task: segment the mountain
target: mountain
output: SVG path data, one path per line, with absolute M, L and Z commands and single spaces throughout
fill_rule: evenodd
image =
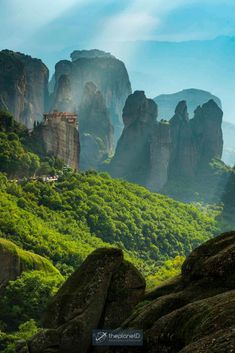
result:
M 30 56 L 8 50 L 4 50 L 0 52 L 0 108 L 2 109 L 9 110 L 14 116 L 17 121 L 22 123 L 29 128 L 33 127 L 34 122 L 42 120 L 43 114 L 47 108 L 48 98 L 48 80 L 49 72 L 46 66 L 41 60 L 30 57 Z
M 141 329 L 145 332 L 143 346 L 133 347 L 109 347 L 105 346 L 101 347 L 103 353 L 132 353 L 150 353 L 154 352 L 189 353 L 233 352 L 235 348 L 235 281 L 234 270 L 235 232 L 229 232 L 205 243 L 193 251 L 183 264 L 181 275 L 175 278 L 152 291 L 145 294 L 145 281 L 137 269 L 123 259 L 123 255 L 120 249 L 99 249 L 92 253 L 64 284 L 50 302 L 43 320 L 43 329 L 27 342 L 20 342 L 18 353 L 25 351 L 30 347 L 30 351 L 37 353 L 45 353 L 56 347 L 56 351 L 71 352 L 76 352 L 79 347 L 79 353 L 96 352 L 98 347 L 92 347 L 91 340 L 91 329 L 117 329 L 116 334 L 125 329 Z
M 98 50 L 90 50 L 74 51 L 71 55 L 71 60 L 62 60 L 55 65 L 55 73 L 50 83 L 48 83 L 49 72 L 41 60 L 32 58 L 27 55 L 3 49 L 0 53 L 1 70 L 0 75 L 0 108 L 12 113 L 16 120 L 31 129 L 37 122 L 42 123 L 44 113 L 55 111 L 72 114 L 78 113 L 78 118 L 81 124 L 80 142 L 76 136 L 76 132 L 64 126 L 54 125 L 52 129 L 43 129 L 42 138 L 46 147 L 47 152 L 66 161 L 72 167 L 79 167 L 76 155 L 81 143 L 81 169 L 96 169 L 112 155 L 116 142 L 120 135 L 123 126 L 121 119 L 122 110 L 126 99 L 131 92 L 131 87 L 128 74 L 124 64 L 112 55 Z M 72 143 L 77 140 L 77 149 Z M 68 150 L 72 151 L 73 158 Z M 58 134 L 58 141 L 55 140 Z M 71 144 L 68 139 L 72 140 Z M 67 144 L 66 148 L 63 143 Z
M 215 101 L 220 108 L 222 108 L 222 104 L 219 98 L 213 95 L 209 92 L 197 89 L 187 89 L 171 94 L 166 94 L 157 96 L 154 100 L 158 106 L 159 119 L 169 120 L 172 115 L 173 117 L 175 107 L 179 101 L 185 100 L 187 102 L 189 117 L 192 118 L 195 110 L 198 106 L 203 104 L 207 102 L 211 99 Z M 235 144 L 234 140 L 235 128 L 233 124 L 223 121 L 222 123 L 223 137 L 224 143 L 222 159 L 225 163 L 231 166 L 235 165 Z
M 120 135 L 122 128 L 122 123 L 121 116 L 123 107 L 126 99 L 131 92 L 131 86 L 126 68 L 123 62 L 117 59 L 109 53 L 97 50 L 76 50 L 71 55 L 71 61 L 63 60 L 57 63 L 55 67 L 55 81 L 54 92 L 52 96 L 52 107 L 57 109 L 57 105 L 55 103 L 55 98 L 58 94 L 58 90 L 61 90 L 60 86 L 61 84 L 60 79 L 62 75 L 70 82 L 70 93 L 71 109 L 78 111 L 81 103 L 84 88 L 87 82 L 92 82 L 97 88 L 97 90 L 101 92 L 110 117 L 110 122 L 114 128 L 115 142 Z M 67 100 L 67 93 L 63 99 Z
M 163 94 L 156 97 L 154 99 L 158 106 L 158 115 L 159 119 L 169 120 L 174 114 L 175 108 L 179 102 L 185 100 L 187 103 L 189 118 L 193 118 L 195 109 L 210 100 L 212 100 L 222 109 L 222 104 L 219 98 L 206 91 L 192 88 L 193 89 L 185 89 L 179 92 L 171 94 Z
M 177 194 L 180 199 L 187 200 L 186 192 L 187 188 L 191 186 L 191 191 L 198 192 L 198 187 L 200 184 L 204 184 L 206 179 L 210 179 L 213 190 L 207 191 L 208 196 L 216 193 L 218 180 L 212 180 L 211 163 L 214 158 L 220 159 L 222 154 L 223 143 L 221 127 L 223 112 L 215 102 L 211 100 L 196 109 L 194 115 L 193 119 L 189 119 L 186 101 L 182 101 L 177 104 L 174 116 L 168 121 L 165 120 L 157 121 L 157 105 L 153 100 L 147 99 L 143 91 L 137 91 L 128 97 L 123 112 L 123 117 L 124 127 L 122 135 L 118 142 L 115 154 L 111 161 L 108 169 L 113 177 L 122 178 L 146 186 L 151 190 L 164 192 L 171 194 L 172 190 Z M 179 188 L 182 192 L 180 197 Z M 191 200 L 194 198 L 191 193 Z

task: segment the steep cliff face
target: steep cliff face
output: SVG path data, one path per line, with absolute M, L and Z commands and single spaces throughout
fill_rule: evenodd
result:
M 196 109 L 194 117 L 190 122 L 190 126 L 192 130 L 195 142 L 197 149 L 199 164 L 198 169 L 200 170 L 206 167 L 212 158 L 216 158 L 220 159 L 222 157 L 223 145 L 222 120 L 223 116 L 223 112 L 216 103 L 212 100 L 211 100 Z
M 97 169 L 100 163 L 113 153 L 113 127 L 110 121 L 110 116 L 102 94 L 93 82 L 87 82 L 84 88 L 81 101 L 78 112 L 79 120 L 79 125 L 81 141 L 81 169 Z
M 171 132 L 172 146 L 171 156 L 169 166 L 169 173 L 170 177 L 175 178 L 191 178 L 195 175 L 196 171 L 196 161 L 197 157 L 195 152 L 195 148 L 193 140 L 193 133 L 190 126 L 189 118 L 187 108 L 186 101 L 180 101 L 175 110 L 175 114 L 170 121 Z
M 125 103 L 126 99 L 131 92 L 131 87 L 127 71 L 124 64 L 113 56 L 111 54 L 95 50 L 89 51 L 74 51 L 71 55 L 72 61 L 64 60 L 57 63 L 55 69 L 55 89 L 54 96 L 57 96 L 58 83 L 60 79 L 61 75 L 67 75 L 71 84 L 71 92 L 72 106 L 79 110 L 82 99 L 84 87 L 87 82 L 93 82 L 102 94 L 110 116 L 111 122 L 114 127 L 115 135 L 115 141 L 119 137 L 123 126 L 121 116 L 122 110 Z
M 69 77 L 66 75 L 61 75 L 58 80 L 56 90 L 56 92 L 53 99 L 54 99 L 53 104 L 54 109 L 62 112 L 75 111 L 75 106 L 73 106 L 72 98 L 71 83 Z
M 170 125 L 167 121 L 162 121 L 156 125 L 152 131 L 152 135 L 150 147 L 150 170 L 148 179 L 146 185 L 150 190 L 161 190 L 166 184 L 168 180 L 168 170 L 172 147 L 172 141 L 171 134 Z
M 0 51 L 0 107 L 9 110 L 14 116 L 16 120 L 24 124 L 29 128 L 32 128 L 34 121 L 41 121 L 46 107 L 48 96 L 48 70 L 41 60 L 32 58 L 30 56 L 7 50 Z
M 44 145 L 46 153 L 64 161 L 64 163 L 73 169 L 79 170 L 80 144 L 79 137 L 79 133 L 75 125 L 70 123 L 65 119 L 57 118 L 49 119 L 48 121 L 43 123 L 38 129 L 38 138 L 41 139 Z
M 149 176 L 150 164 L 150 148 L 152 131 L 155 129 L 157 113 L 157 107 L 153 100 L 147 99 L 143 91 L 136 91 L 128 97 L 123 110 L 123 114 L 124 130 L 118 142 L 115 154 L 110 165 L 110 171 L 113 176 L 126 179 L 130 181 L 139 183 L 145 185 L 147 182 Z
M 133 182 L 136 182 L 149 188 L 154 191 L 160 191 L 164 189 L 168 194 L 168 184 L 178 184 L 183 190 L 187 182 L 191 185 L 207 174 L 210 168 L 210 163 L 213 158 L 221 159 L 223 146 L 222 131 L 221 127 L 223 112 L 213 100 L 209 101 L 196 109 L 194 118 L 190 120 L 188 114 L 186 101 L 179 102 L 175 110 L 175 114 L 170 121 L 156 121 L 157 113 L 157 107 L 154 101 L 146 98 L 143 92 L 138 91 L 128 97 L 123 112 L 124 129 L 121 137 L 118 143 L 114 157 L 110 164 L 110 172 L 114 177 L 123 178 Z

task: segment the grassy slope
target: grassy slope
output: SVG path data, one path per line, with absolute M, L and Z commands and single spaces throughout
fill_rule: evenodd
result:
M 28 271 L 33 270 L 38 270 L 46 272 L 44 273 L 59 275 L 59 271 L 55 268 L 49 260 L 41 256 L 28 251 L 23 250 L 12 242 L 6 239 L 2 238 L 0 238 L 0 252 L 3 252 L 11 254 L 16 256 L 20 260 L 21 266 L 23 269 Z

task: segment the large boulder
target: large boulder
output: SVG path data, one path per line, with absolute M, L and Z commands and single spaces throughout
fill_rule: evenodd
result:
M 182 274 L 143 296 L 145 285 L 143 278 L 135 268 L 123 259 L 121 250 L 115 249 L 97 249 L 67 281 L 54 298 L 48 309 L 44 322 L 45 328 L 31 339 L 28 345 L 21 345 L 18 352 L 23 353 L 62 353 L 69 352 L 136 353 L 233 353 L 235 349 L 235 283 L 234 279 L 235 259 L 234 255 L 235 243 L 235 232 L 230 232 L 213 239 L 195 249 L 183 265 Z M 144 345 L 140 347 L 102 347 L 92 349 L 90 345 L 92 328 L 104 328 L 144 329 Z
M 181 353 L 216 353 L 235 352 L 235 283 L 234 279 L 235 261 L 234 253 L 235 247 L 235 232 L 230 232 L 210 240 L 193 251 L 183 265 L 181 276 L 171 280 L 145 295 L 142 301 L 121 327 L 126 328 L 144 329 L 144 347 L 128 347 L 108 348 L 103 350 L 104 353 Z
M 107 327 L 117 328 L 130 314 L 135 306 L 143 296 L 145 288 L 145 281 L 139 272 L 128 262 L 123 260 L 123 255 L 121 250 L 112 248 L 104 248 L 95 250 L 64 284 L 53 299 L 48 308 L 43 321 L 44 330 L 32 338 L 28 345 L 30 353 L 63 352 L 76 352 L 85 353 L 89 351 L 91 343 L 91 335 L 92 329 Z

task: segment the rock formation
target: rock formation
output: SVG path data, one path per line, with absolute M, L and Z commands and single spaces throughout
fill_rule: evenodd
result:
M 73 106 L 78 110 L 79 109 L 82 98 L 84 87 L 87 82 L 93 82 L 104 97 L 105 104 L 108 110 L 115 133 L 115 140 L 117 140 L 120 135 L 123 126 L 121 116 L 122 110 L 126 99 L 131 92 L 131 87 L 127 71 L 124 64 L 113 56 L 111 54 L 96 50 L 84 51 L 74 51 L 71 55 L 72 61 L 64 60 L 57 63 L 55 69 L 55 86 L 54 97 L 57 95 L 58 83 L 60 79 L 61 75 L 67 75 L 71 85 L 71 97 Z M 55 105 L 50 108 L 55 110 Z
M 122 178 L 145 185 L 147 183 L 150 167 L 150 149 L 151 139 L 153 128 L 155 131 L 157 112 L 157 107 L 153 100 L 146 98 L 143 91 L 136 91 L 128 97 L 123 110 L 123 114 L 124 130 L 118 142 L 115 154 L 110 165 L 110 171 L 112 175 L 118 178 Z
M 54 109 L 63 112 L 70 112 L 75 111 L 75 107 L 73 104 L 72 100 L 72 96 L 71 85 L 69 77 L 66 75 L 61 75 L 57 83 L 56 92 L 54 99 L 53 105 Z
M 79 133 L 77 128 L 77 124 L 76 117 L 73 113 L 64 113 L 55 111 L 45 115 L 43 123 L 39 125 L 36 129 L 36 134 L 38 139 L 42 141 L 46 154 L 50 155 L 62 160 L 65 164 L 73 169 L 79 170 L 80 146 Z
M 137 91 L 128 97 L 123 112 L 124 129 L 121 137 L 118 143 L 114 157 L 110 163 L 109 170 L 112 176 L 125 179 L 146 186 L 152 190 L 156 191 L 160 191 L 170 183 L 187 182 L 193 182 L 209 171 L 209 165 L 213 158 L 221 158 L 223 146 L 222 130 L 221 128 L 223 112 L 213 100 L 209 101 L 196 109 L 194 118 L 190 120 L 187 109 L 187 105 L 185 101 L 179 102 L 175 110 L 175 114 L 170 121 L 157 121 L 157 107 L 154 101 L 146 98 L 143 92 Z
M 221 109 L 222 104 L 219 98 L 209 92 L 203 90 L 195 89 L 185 89 L 181 91 L 171 94 L 163 94 L 158 96 L 154 98 L 154 100 L 158 106 L 159 110 L 159 119 L 164 119 L 169 120 L 173 116 L 176 105 L 181 101 L 186 101 L 188 110 L 189 118 L 193 118 L 195 109 L 200 106 L 212 99 Z
M 91 344 L 91 330 L 95 328 L 127 328 L 144 329 L 144 345 L 140 347 L 101 347 L 102 353 L 214 353 L 234 352 L 235 346 L 235 232 L 230 232 L 217 237 L 207 242 L 194 250 L 182 266 L 182 274 L 161 285 L 143 296 L 145 284 L 143 279 L 135 268 L 123 260 L 121 251 L 117 249 L 99 249 L 89 256 L 81 266 L 65 283 L 54 298 L 48 308 L 44 320 L 44 329 L 32 338 L 27 344 L 21 341 L 18 346 L 17 353 L 75 352 L 84 353 L 98 351 Z M 135 306 L 141 300 L 141 305 Z
M 143 296 L 145 288 L 145 281 L 139 272 L 128 262 L 123 259 L 122 251 L 118 249 L 109 248 L 102 248 L 93 252 L 73 275 L 67 280 L 49 305 L 43 321 L 44 330 L 34 337 L 29 343 L 29 352 L 34 353 L 54 351 L 59 352 L 79 352 L 83 353 L 88 352 L 91 344 L 91 330 L 97 327 L 105 327 L 114 328 L 121 324 L 131 313 L 134 307 Z
M 85 170 L 92 169 L 98 169 L 100 163 L 113 153 L 113 127 L 110 122 L 110 117 L 102 94 L 97 88 L 93 82 L 88 82 L 85 86 L 78 112 L 79 120 L 79 127 L 81 143 L 81 169 Z
M 172 94 L 165 94 L 157 96 L 154 100 L 157 104 L 159 109 L 159 119 L 164 119 L 169 120 L 173 116 L 175 108 L 179 101 L 185 100 L 187 102 L 187 106 L 190 119 L 193 118 L 195 109 L 200 106 L 212 99 L 222 110 L 222 104 L 220 99 L 209 92 L 197 89 L 186 89 L 179 92 Z M 235 130 L 235 126 L 229 122 L 223 121 L 222 126 L 223 135 L 224 139 L 224 143 L 222 159 L 225 163 L 231 166 L 235 165 L 235 141 L 234 136 Z
M 48 273 L 55 273 L 59 275 L 59 271 L 46 259 L 36 254 L 21 249 L 16 245 L 12 242 L 4 238 L 0 238 L 0 294 L 10 280 L 15 280 L 23 271 L 42 270 Z
M 48 75 L 49 75 L 47 67 L 39 59 L 35 59 L 27 55 L 7 50 L 0 51 L 0 107 L 4 109 L 8 110 L 12 113 L 16 120 L 24 124 L 29 128 L 32 128 L 35 121 L 41 121 L 46 107 L 48 96 Z

